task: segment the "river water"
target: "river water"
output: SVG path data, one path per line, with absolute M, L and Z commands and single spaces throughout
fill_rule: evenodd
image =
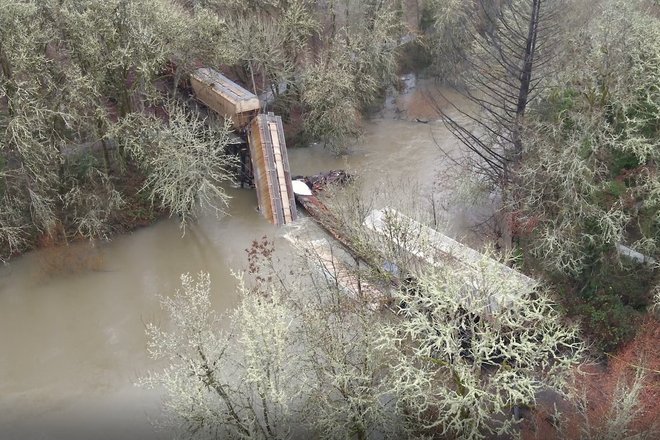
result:
M 34 252 L 17 259 L 0 269 L 0 439 L 80 439 L 168 438 L 153 430 L 149 420 L 158 415 L 159 395 L 133 386 L 137 377 L 159 366 L 146 355 L 144 323 L 162 320 L 157 294 L 170 295 L 179 284 L 179 275 L 184 272 L 208 271 L 212 276 L 214 306 L 220 311 L 232 308 L 238 301 L 232 271 L 246 268 L 246 249 L 253 239 L 266 235 L 276 240 L 276 246 L 287 246 L 281 238 L 288 228 L 278 229 L 268 224 L 256 210 L 256 194 L 251 190 L 229 189 L 232 198 L 229 215 L 219 219 L 210 215 L 189 226 L 183 236 L 175 220 L 167 219 L 101 245 L 78 244 L 70 248 Z M 354 143 L 346 155 L 338 157 L 318 146 L 289 150 L 291 173 L 305 175 L 341 168 L 360 174 L 367 187 L 383 185 L 383 181 L 419 181 L 426 189 L 447 165 L 435 142 L 450 150 L 457 144 L 440 122 L 419 123 L 385 117 L 367 122 L 364 135 Z M 460 216 L 453 216 L 457 225 L 466 220 Z

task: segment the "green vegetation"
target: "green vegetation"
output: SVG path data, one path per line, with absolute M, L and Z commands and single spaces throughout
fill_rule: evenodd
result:
M 196 2 L 175 2 L 167 0 L 57 0 L 16 2 L 0 0 L 0 226 L 0 260 L 35 246 L 40 236 L 52 236 L 60 226 L 66 233 L 57 235 L 59 240 L 106 238 L 114 232 L 147 222 L 162 214 L 177 214 L 183 226 L 204 204 L 222 213 L 229 203 L 222 183 L 231 179 L 232 159 L 225 155 L 228 129 L 221 121 L 199 115 L 195 108 L 190 108 L 177 87 L 186 83 L 188 73 L 199 65 L 213 66 L 235 77 L 256 93 L 273 92 L 274 104 L 287 120 L 292 114 L 302 118 L 303 139 L 322 142 L 340 152 L 346 146 L 346 140 L 359 134 L 361 113 L 395 77 L 399 37 L 404 33 L 399 2 L 331 3 L 329 16 L 319 5 L 304 0 L 257 2 L 214 1 Z
M 660 253 L 660 206 L 657 165 L 660 158 L 660 127 L 657 122 L 660 111 L 660 21 L 644 12 L 636 2 L 614 2 L 604 2 L 600 15 L 587 22 L 589 38 L 564 44 L 581 55 L 566 62 L 555 80 L 559 86 L 549 88 L 533 107 L 528 119 L 527 141 L 529 145 L 515 183 L 511 187 L 511 206 L 538 221 L 538 226 L 522 239 L 525 251 L 535 258 L 526 259 L 539 269 L 550 273 L 562 292 L 569 313 L 582 318 L 588 334 L 596 340 L 600 349 L 611 350 L 631 339 L 642 315 L 650 303 L 650 293 L 658 280 L 656 275 Z M 619 244 L 625 245 L 653 259 L 657 262 L 640 263 L 616 251 Z
M 487 258 L 470 265 L 432 264 L 401 249 L 420 237 L 411 225 L 391 224 L 388 237 L 375 238 L 362 224 L 372 207 L 357 190 L 327 202 L 335 223 L 362 259 L 349 269 L 360 280 L 354 299 L 327 273 L 320 275 L 318 249 L 303 249 L 302 262 L 290 273 L 273 266 L 269 242 L 255 243 L 249 266 L 256 283 L 240 282 L 241 303 L 229 320 L 231 332 L 225 333 L 210 306 L 208 275 L 182 277 L 182 291 L 162 301 L 173 326 L 148 326 L 150 355 L 166 361 L 165 370 L 144 378 L 142 384 L 166 390 L 166 425 L 182 428 L 182 435 L 268 439 L 291 438 L 294 423 L 321 438 L 478 438 L 520 434 L 520 423 L 510 413 L 535 406 L 540 392 L 549 390 L 585 417 L 576 430 L 585 438 L 654 438 L 655 430 L 633 431 L 645 369 L 657 375 L 657 367 L 636 366 L 635 380 L 620 382 L 608 426 L 592 431 L 589 411 L 571 391 L 570 380 L 588 345 L 600 357 L 630 342 L 643 322 L 657 325 L 648 312 L 660 308 L 660 5 L 651 0 L 418 0 L 350 0 L 319 2 L 308 0 L 0 0 L 0 261 L 39 245 L 52 245 L 80 238 L 96 239 L 176 214 L 183 228 L 204 208 L 222 215 L 231 203 L 225 189 L 236 163 L 225 151 L 231 133 L 228 123 L 190 103 L 187 77 L 199 65 L 215 67 L 266 99 L 265 110 L 281 113 L 293 138 L 321 143 L 339 154 L 360 133 L 362 122 L 403 68 L 417 67 L 456 87 L 470 106 L 435 104 L 448 128 L 467 149 L 459 172 L 476 176 L 470 192 L 487 187 L 500 209 L 493 218 L 501 249 L 515 249 L 515 263 L 540 282 L 534 286 L 494 269 Z M 361 285 L 363 278 L 378 288 L 394 288 L 375 301 Z M 557 439 L 564 435 L 561 419 L 552 417 Z M 411 188 L 401 203 L 420 204 Z M 380 189 L 390 205 L 396 204 L 388 187 Z M 385 264 L 406 277 L 385 272 Z M 374 311 L 385 303 L 390 312 Z

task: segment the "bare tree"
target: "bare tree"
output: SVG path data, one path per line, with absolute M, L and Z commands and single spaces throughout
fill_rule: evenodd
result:
M 467 6 L 473 17 L 470 24 L 472 48 L 464 58 L 465 66 L 463 77 L 464 89 L 462 93 L 471 106 L 451 105 L 451 110 L 445 112 L 436 102 L 436 107 L 442 111 L 444 122 L 451 131 L 471 152 L 470 166 L 485 177 L 495 186 L 502 187 L 511 179 L 511 174 L 524 152 L 522 133 L 526 111 L 529 104 L 537 95 L 544 82 L 543 71 L 551 60 L 553 44 L 558 28 L 560 0 L 509 0 L 501 2 L 481 0 Z

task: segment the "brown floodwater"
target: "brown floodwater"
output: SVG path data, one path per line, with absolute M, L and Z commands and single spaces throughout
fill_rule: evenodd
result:
M 71 439 L 168 438 L 153 431 L 150 420 L 158 415 L 159 393 L 136 388 L 133 382 L 148 370 L 159 366 L 146 355 L 144 323 L 162 320 L 157 294 L 170 295 L 178 286 L 180 273 L 206 271 L 212 275 L 214 307 L 220 311 L 231 309 L 238 301 L 232 271 L 246 268 L 246 249 L 253 240 L 265 235 L 275 239 L 278 247 L 287 246 L 281 236 L 289 229 L 272 227 L 256 211 L 256 196 L 251 190 L 229 189 L 232 198 L 229 215 L 219 219 L 209 214 L 188 227 L 183 237 L 175 219 L 168 219 L 100 245 L 79 244 L 69 248 L 34 252 L 14 260 L 0 270 L 0 439 Z M 338 157 L 318 145 L 289 150 L 291 172 L 303 175 L 341 168 L 360 174 L 367 189 L 396 181 L 418 182 L 427 189 L 447 165 L 435 142 L 450 150 L 456 147 L 456 142 L 437 119 L 426 124 L 385 118 L 368 121 L 363 136 L 352 144 L 347 154 Z M 460 225 L 466 218 L 456 213 L 454 223 Z

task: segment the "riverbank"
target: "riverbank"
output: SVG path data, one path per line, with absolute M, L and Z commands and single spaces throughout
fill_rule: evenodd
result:
M 71 221 L 75 213 L 66 213 L 64 206 L 59 216 L 53 220 L 52 226 L 47 230 L 26 227 L 22 235 L 22 246 L 13 250 L 10 254 L 4 256 L 6 262 L 34 251 L 48 249 L 63 249 L 62 254 L 67 254 L 66 248 L 70 245 L 88 241 L 107 241 L 114 238 L 152 224 L 170 215 L 168 211 L 150 201 L 147 194 L 142 191 L 145 179 L 139 170 L 131 166 L 123 175 L 111 179 L 114 189 L 121 195 L 122 203 L 114 209 L 103 213 L 103 218 L 93 218 L 89 221 L 103 221 L 102 232 L 101 236 L 92 238 L 85 236 L 85 227 L 81 220 L 75 218 Z
M 110 181 L 123 199 L 123 204 L 104 214 L 104 218 L 94 220 L 101 220 L 105 223 L 101 241 L 106 241 L 154 223 L 172 215 L 168 210 L 151 201 L 148 194 L 144 189 L 145 176 L 143 171 L 134 164 L 121 165 L 122 173 L 110 173 Z M 382 108 L 370 115 L 360 137 L 348 141 L 348 150 L 354 149 L 355 145 L 361 143 L 361 137 L 369 136 L 369 120 L 402 120 L 417 123 L 421 122 L 438 121 L 442 115 L 438 106 L 448 104 L 443 100 L 448 96 L 456 97 L 450 89 L 442 89 L 431 79 L 417 80 L 416 74 L 408 74 L 400 77 L 401 86 L 399 89 L 389 88 Z M 72 214 L 63 211 L 49 231 L 33 229 L 25 239 L 25 246 L 11 254 L 10 259 L 34 250 L 64 248 L 71 244 L 89 240 L 80 233 L 80 225 L 72 222 Z M 62 266 L 68 265 L 66 261 L 76 258 L 68 255 L 74 251 L 63 250 Z M 287 131 L 295 133 L 295 117 L 292 122 L 286 125 Z M 291 148 L 300 148 L 305 149 L 310 147 L 304 146 Z M 320 169 L 317 172 L 326 170 Z
M 226 188 L 231 197 L 228 215 L 218 218 L 212 212 L 204 212 L 197 221 L 189 224 L 183 236 L 176 219 L 167 217 L 95 245 L 82 241 L 69 246 L 29 252 L 0 268 L 0 394 L 0 437 L 21 440 L 32 440 L 37 434 L 23 423 L 29 419 L 33 426 L 43 427 L 42 435 L 55 440 L 88 439 L 84 432 L 77 436 L 66 430 L 47 432 L 45 424 L 66 425 L 69 420 L 89 414 L 84 408 L 105 408 L 107 420 L 116 420 L 116 430 L 108 428 L 106 438 L 126 438 L 120 422 L 126 416 L 124 396 L 131 396 L 130 427 L 140 433 L 152 429 L 149 419 L 157 415 L 153 396 L 144 390 L 130 391 L 137 377 L 158 366 L 147 358 L 144 322 L 158 322 L 162 317 L 157 295 L 171 295 L 180 284 L 179 275 L 184 272 L 209 271 L 213 284 L 213 307 L 220 313 L 232 310 L 237 300 L 236 281 L 231 272 L 247 268 L 247 249 L 254 240 L 266 235 L 275 241 L 276 251 L 283 262 L 290 258 L 290 248 L 283 236 L 291 228 L 300 229 L 307 235 L 322 234 L 305 218 L 285 228 L 274 228 L 257 211 L 256 193 L 249 189 Z M 312 175 L 330 169 L 346 169 L 359 176 L 366 192 L 384 191 L 384 179 L 394 182 L 420 181 L 427 192 L 439 170 L 446 166 L 430 132 L 449 149 L 456 144 L 441 124 L 421 124 L 400 120 L 376 118 L 366 124 L 363 135 L 351 144 L 347 154 L 338 157 L 320 145 L 289 150 L 291 174 Z M 81 255 L 93 262 L 74 271 L 65 261 Z M 466 214 L 456 213 L 451 221 L 460 237 Z M 26 432 L 24 436 L 17 435 L 23 426 Z M 70 256 L 60 254 L 62 250 L 71 251 Z

